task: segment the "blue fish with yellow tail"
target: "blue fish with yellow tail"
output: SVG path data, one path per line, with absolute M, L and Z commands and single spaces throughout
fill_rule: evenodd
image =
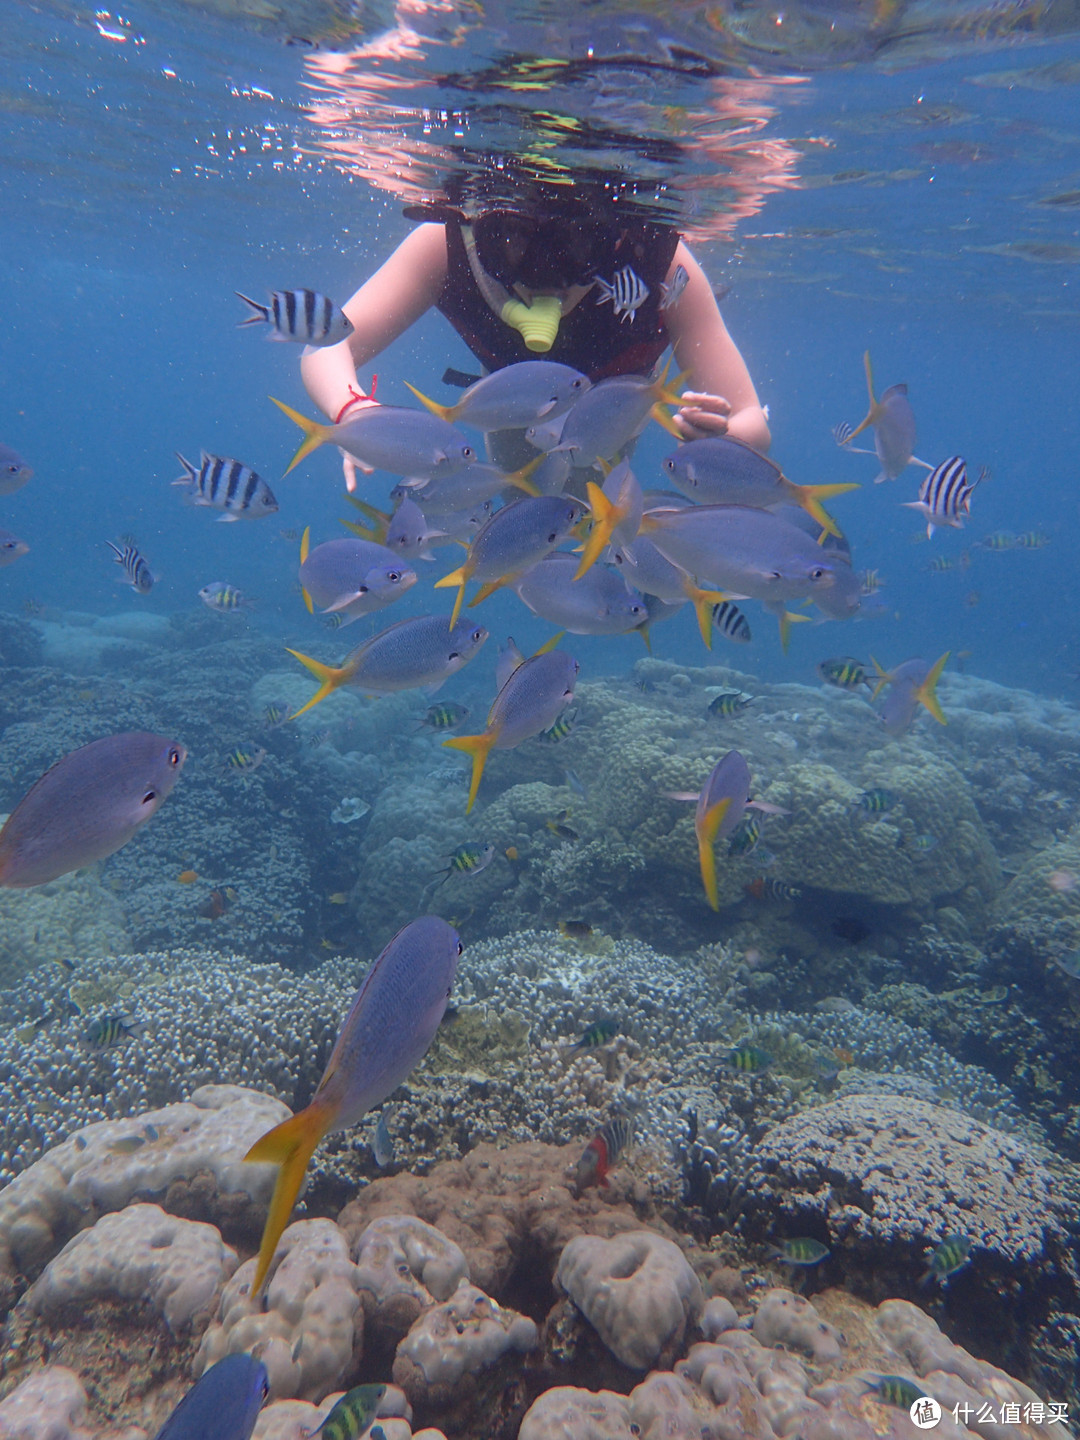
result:
M 914 413 L 908 399 L 907 384 L 897 384 L 888 388 L 879 399 L 875 397 L 870 354 L 867 350 L 864 354 L 864 366 L 869 399 L 868 413 L 860 424 L 853 429 L 845 424 L 833 428 L 834 439 L 840 447 L 849 449 L 853 453 L 876 453 L 881 469 L 875 480 L 876 484 L 896 479 L 911 462 L 928 470 L 932 468 L 925 462 L 917 459 L 913 453 L 916 442 L 916 425 Z M 875 452 L 870 452 L 851 446 L 850 442 L 869 427 L 874 429 Z
M 946 652 L 932 665 L 920 657 L 904 662 L 891 672 L 887 672 L 872 658 L 877 678 L 871 699 L 876 699 L 885 685 L 890 685 L 890 691 L 878 713 L 887 734 L 896 737 L 905 733 L 913 721 L 918 707 L 921 703 L 939 724 L 945 725 L 947 721 L 936 695 L 936 688 L 951 652 Z
M 613 468 L 601 488 L 591 481 L 587 481 L 587 491 L 592 519 L 592 527 L 574 579 L 580 579 L 610 543 L 621 548 L 631 545 L 638 532 L 644 508 L 643 492 L 627 461 L 623 460 Z
M 269 1393 L 269 1382 L 266 1366 L 249 1354 L 230 1354 L 205 1371 L 179 1403 L 156 1436 L 156 1440 L 249 1440 L 259 1413 Z
M 258 1295 L 264 1286 L 279 1239 L 286 1226 L 302 1184 L 311 1155 L 326 1134 L 353 1126 L 370 1110 L 381 1103 L 403 1082 L 428 1050 L 446 1010 L 462 948 L 457 932 L 439 917 L 425 915 L 400 930 L 370 967 L 336 1042 L 317 1090 L 306 1108 L 259 1138 L 244 1158 L 246 1162 L 274 1163 L 280 1166 L 260 1248 L 252 1295 Z
M 484 732 L 478 735 L 449 739 L 443 742 L 444 746 L 462 751 L 472 757 L 473 767 L 466 812 L 470 812 L 475 801 L 488 755 L 493 748 L 510 749 L 550 728 L 567 705 L 572 701 L 579 665 L 573 657 L 557 651 L 533 655 L 514 669 L 498 693 L 489 711 Z

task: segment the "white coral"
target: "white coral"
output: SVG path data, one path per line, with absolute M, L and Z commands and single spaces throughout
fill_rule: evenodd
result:
M 117 1213 L 104 1215 L 92 1227 L 76 1235 L 50 1263 L 26 1296 L 25 1304 L 37 1314 L 52 1315 L 71 1304 L 86 1304 L 95 1300 L 147 1301 L 174 1333 L 209 1312 L 220 1288 L 237 1267 L 237 1257 L 213 1226 L 172 1216 L 153 1204 L 134 1204 Z

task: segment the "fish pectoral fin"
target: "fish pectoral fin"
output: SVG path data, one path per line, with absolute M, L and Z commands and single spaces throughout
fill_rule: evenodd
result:
M 334 614 L 345 609 L 368 593 L 366 589 L 360 589 L 354 592 L 344 594 L 338 597 L 324 609 L 323 614 Z
M 279 1169 L 260 1246 L 256 1273 L 251 1292 L 252 1297 L 258 1295 L 264 1286 L 278 1242 L 287 1224 L 302 1184 L 312 1154 L 333 1123 L 334 1109 L 331 1105 L 314 1103 L 259 1138 L 244 1157 L 245 1163 L 277 1163 Z
M 288 719 L 293 720 L 312 708 L 351 678 L 352 670 L 348 667 L 332 667 L 287 647 L 288 652 L 300 661 L 320 682 L 320 688 L 312 698 Z
M 488 730 L 479 735 L 451 738 L 442 742 L 444 747 L 458 750 L 470 756 L 472 760 L 472 774 L 466 810 L 466 814 L 470 813 L 476 798 L 488 756 L 498 737 L 498 730 Z
M 805 510 L 828 533 L 839 539 L 841 534 L 835 522 L 824 509 L 822 502 L 861 487 L 854 483 L 815 485 L 800 485 L 788 482 L 790 488 L 788 492 L 799 506 Z
M 404 381 L 406 386 L 417 399 L 426 407 L 429 412 L 450 423 L 454 423 L 459 412 L 458 406 L 445 406 L 429 398 L 407 381 Z
M 951 652 L 945 652 L 937 661 L 924 681 L 916 691 L 916 698 L 928 711 L 939 724 L 946 725 L 947 721 L 936 695 L 936 687 L 940 679 Z
M 304 458 L 329 440 L 335 427 L 314 422 L 282 402 L 271 396 L 271 401 L 303 430 L 305 438 L 293 457 L 284 474 L 290 473 Z

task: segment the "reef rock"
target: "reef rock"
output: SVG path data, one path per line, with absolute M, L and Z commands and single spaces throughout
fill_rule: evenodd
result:
M 349 1259 L 347 1239 L 331 1220 L 300 1220 L 287 1227 L 279 1244 L 264 1297 L 254 1299 L 250 1292 L 257 1260 L 246 1260 L 222 1294 L 216 1319 L 204 1334 L 195 1366 L 197 1375 L 229 1353 L 257 1353 L 267 1368 L 272 1399 L 293 1398 L 317 1401 L 350 1381 L 362 1354 L 364 1317 L 358 1292 L 357 1270 Z
M 355 1263 L 355 1283 L 363 1306 L 368 1332 L 397 1344 L 425 1309 L 452 1296 L 460 1281 L 469 1278 L 468 1262 L 460 1247 L 425 1222 L 410 1214 L 377 1218 L 363 1230 L 353 1248 Z
M 677 1245 L 650 1231 L 637 1229 L 608 1240 L 594 1236 L 581 1236 L 567 1243 L 560 1258 L 555 1282 L 571 1299 L 619 1361 L 632 1369 L 645 1370 L 673 1359 L 681 1351 L 688 1328 L 697 1322 L 705 1302 L 699 1281 Z

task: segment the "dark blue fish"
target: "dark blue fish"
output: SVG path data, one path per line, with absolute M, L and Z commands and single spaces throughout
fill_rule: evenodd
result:
M 249 1440 L 259 1413 L 269 1393 L 268 1373 L 262 1362 L 247 1354 L 231 1354 L 207 1370 L 182 1399 L 156 1436 L 156 1440 Z

